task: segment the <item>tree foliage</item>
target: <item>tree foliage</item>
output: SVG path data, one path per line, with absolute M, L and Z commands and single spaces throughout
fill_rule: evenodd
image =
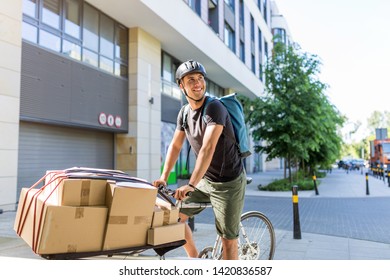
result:
M 388 111 L 381 112 L 376 110 L 377 111 L 372 112 L 370 116 L 367 120 L 367 125 L 370 131 L 370 133 L 375 135 L 375 129 L 380 128 L 386 128 L 390 129 L 390 112 Z
M 267 154 L 267 160 L 279 157 L 286 159 L 287 163 L 299 163 L 301 167 L 315 168 L 317 165 L 330 163 L 338 157 L 341 145 L 341 138 L 337 132 L 338 127 L 343 123 L 343 119 L 336 108 L 330 103 L 324 93 L 327 86 L 318 79 L 317 74 L 319 73 L 321 64 L 317 56 L 301 52 L 298 46 L 291 46 L 287 47 L 279 43 L 275 43 L 273 55 L 267 63 L 265 71 L 265 91 L 264 95 L 253 100 L 245 99 L 244 101 L 248 124 L 251 128 L 253 140 L 257 143 L 255 151 Z M 291 181 L 291 168 L 288 175 Z

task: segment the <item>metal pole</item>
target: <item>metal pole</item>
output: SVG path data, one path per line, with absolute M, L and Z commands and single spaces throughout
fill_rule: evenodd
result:
M 293 209 L 293 218 L 294 222 L 293 229 L 293 238 L 296 239 L 301 239 L 300 218 L 299 220 L 298 198 L 298 186 L 294 185 L 292 189 L 292 193 Z
M 312 178 L 313 178 L 313 181 L 315 190 L 315 194 L 318 195 L 319 195 L 319 194 L 316 181 L 316 175 L 314 174 Z
M 368 178 L 368 174 L 367 172 L 365 178 L 366 176 L 366 195 L 369 195 L 369 185 Z
M 390 170 L 388 170 L 387 173 L 388 183 L 388 187 L 390 187 Z

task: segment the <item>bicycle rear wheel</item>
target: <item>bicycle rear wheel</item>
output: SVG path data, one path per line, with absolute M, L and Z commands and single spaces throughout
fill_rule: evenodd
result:
M 255 260 L 260 259 L 265 260 L 269 260 L 273 259 L 275 248 L 275 234 L 273 226 L 269 219 L 261 212 L 253 211 L 244 213 L 241 217 L 241 224 L 240 233 L 238 243 L 239 248 L 238 251 L 239 255 L 239 259 L 244 260 Z

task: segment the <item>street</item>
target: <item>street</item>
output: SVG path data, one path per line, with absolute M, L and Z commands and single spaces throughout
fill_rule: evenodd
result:
M 366 181 L 363 173 L 355 172 L 345 173 L 345 171 L 335 169 L 323 179 L 318 179 L 318 196 L 314 191 L 298 191 L 299 198 L 298 202 L 300 226 L 302 234 L 302 240 L 293 239 L 293 206 L 291 192 L 277 192 L 259 191 L 257 187 L 260 184 L 264 185 L 283 176 L 281 171 L 251 174 L 254 182 L 247 187 L 244 211 L 254 210 L 263 212 L 269 217 L 275 229 L 277 243 L 275 255 L 276 260 L 337 259 L 345 260 L 350 259 L 390 259 L 390 234 L 390 188 L 387 183 L 369 175 L 369 195 L 366 194 Z M 21 238 L 17 237 L 13 227 L 15 212 L 8 212 L 0 215 L 0 256 L 31 258 L 39 258 Z M 198 248 L 202 248 L 212 245 L 216 236 L 212 209 L 208 208 L 195 217 L 195 230 L 194 235 Z M 166 258 L 185 258 L 185 252 L 181 247 L 167 253 Z M 151 257 L 156 255 L 153 250 L 149 250 L 142 255 Z
M 319 187 L 319 195 L 312 194 L 310 197 L 299 197 L 299 215 L 301 231 L 307 233 L 312 233 L 387 243 L 390 243 L 390 195 L 366 195 L 364 176 L 357 172 L 352 172 L 348 174 L 341 170 L 333 170 Z M 291 197 L 287 192 L 283 197 L 273 196 L 247 195 L 244 208 L 244 211 L 256 210 L 262 212 L 268 216 L 272 222 L 275 229 L 286 230 L 293 231 L 293 206 Z M 369 178 L 372 188 L 371 192 L 375 191 L 374 187 L 390 193 L 390 189 L 386 183 L 370 176 Z M 213 223 L 213 215 L 211 209 L 206 209 L 204 212 L 196 217 L 196 222 L 201 223 Z M 340 195 L 325 193 L 325 188 L 336 188 L 332 192 L 336 190 L 338 184 L 345 184 L 345 186 L 340 186 Z M 348 190 L 348 188 L 360 188 L 361 195 L 356 195 L 356 190 Z M 332 185 L 328 187 L 329 182 Z

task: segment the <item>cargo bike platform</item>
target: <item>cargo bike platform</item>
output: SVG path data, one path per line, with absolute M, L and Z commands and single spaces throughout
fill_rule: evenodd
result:
M 148 245 L 126 248 L 124 248 L 109 250 L 93 252 L 81 252 L 69 253 L 47 254 L 43 254 L 39 256 L 43 258 L 49 260 L 72 260 L 90 258 L 94 257 L 103 256 L 112 257 L 116 255 L 130 255 L 130 256 L 141 253 L 145 251 L 150 249 L 154 250 L 161 259 L 165 259 L 165 254 L 170 251 L 182 246 L 186 243 L 185 240 L 180 240 L 178 241 L 172 242 L 164 244 L 156 245 Z
M 21 196 L 19 203 L 17 217 L 14 228 L 18 235 L 24 239 L 31 247 L 36 254 L 45 259 L 50 260 L 68 260 L 85 259 L 97 257 L 102 257 L 125 256 L 134 257 L 143 252 L 149 250 L 153 250 L 161 259 L 165 259 L 165 254 L 170 251 L 183 246 L 186 242 L 184 239 L 184 230 L 181 238 L 162 238 L 158 236 L 159 234 L 158 228 L 165 228 L 166 233 L 170 226 L 174 227 L 180 225 L 177 218 L 172 224 L 166 224 L 164 215 L 164 226 L 156 226 L 153 221 L 152 225 L 148 231 L 146 243 L 132 242 L 128 243 L 124 242 L 122 247 L 116 243 L 117 239 L 128 240 L 137 239 L 137 231 L 119 231 L 116 236 L 109 236 L 108 228 L 107 224 L 112 220 L 111 224 L 118 225 L 123 224 L 123 217 L 118 215 L 107 216 L 106 232 L 102 234 L 105 245 L 97 249 L 85 248 L 83 241 L 73 246 L 71 242 L 66 243 L 68 248 L 57 251 L 48 251 L 44 249 L 51 243 L 48 241 L 42 246 L 42 240 L 46 234 L 47 214 L 50 203 L 46 202 L 54 192 L 58 192 L 58 185 L 59 178 L 63 179 L 78 180 L 103 180 L 107 182 L 113 182 L 122 189 L 139 184 L 148 185 L 150 189 L 154 190 L 154 200 L 161 199 L 170 207 L 175 210 L 175 205 L 170 198 L 165 195 L 160 189 L 156 188 L 150 183 L 140 178 L 132 177 L 121 171 L 114 170 L 73 167 L 65 170 L 49 171 L 37 182 L 32 186 L 24 191 L 24 197 Z M 84 239 L 86 243 L 90 242 L 88 233 L 93 233 L 94 229 L 90 228 L 86 225 L 82 225 L 87 233 Z M 136 201 L 127 201 L 123 196 L 118 194 L 117 198 L 121 198 L 121 204 L 140 203 Z M 59 227 L 64 225 L 66 218 L 56 219 Z M 61 234 L 66 237 L 65 231 L 69 231 L 69 235 L 74 234 L 69 228 L 65 228 Z M 149 238 L 149 230 L 155 230 L 152 239 Z M 140 223 L 145 221 L 144 217 L 138 216 Z M 106 246 L 106 239 L 110 239 L 110 243 Z M 42 195 L 38 203 L 36 198 L 40 195 Z M 88 197 L 93 194 L 88 191 Z M 153 220 L 155 216 L 155 212 L 153 212 Z M 84 213 L 76 215 L 84 216 Z M 55 238 L 52 236 L 52 243 Z M 43 183 L 43 187 L 38 186 Z M 106 192 L 110 192 L 108 187 Z M 111 204 L 110 208 L 115 208 Z M 60 245 L 64 247 L 65 243 Z

